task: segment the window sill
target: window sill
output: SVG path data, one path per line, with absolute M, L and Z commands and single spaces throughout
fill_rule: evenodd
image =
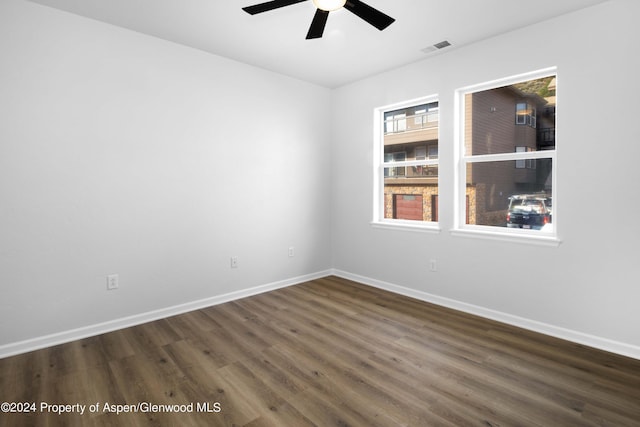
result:
M 473 228 L 463 228 L 450 230 L 451 235 L 461 237 L 492 240 L 541 246 L 557 247 L 561 244 L 561 240 L 555 235 L 545 233 L 541 235 L 517 232 L 497 231 L 493 230 L 493 227 L 475 227 Z
M 373 221 L 369 224 L 374 228 L 392 230 L 408 231 L 417 232 L 436 233 L 440 233 L 441 229 L 437 223 L 422 223 L 415 221 L 409 221 L 396 220 L 392 221 Z

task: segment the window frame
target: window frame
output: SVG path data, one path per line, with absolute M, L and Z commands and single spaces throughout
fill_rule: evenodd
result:
M 427 149 L 427 158 L 423 160 L 408 160 L 400 162 L 385 163 L 384 138 L 388 120 L 384 118 L 385 114 L 397 110 L 438 102 L 440 98 L 438 94 L 434 94 L 374 108 L 373 163 L 373 177 L 374 181 L 373 196 L 373 218 L 370 224 L 376 228 L 383 228 L 387 229 L 432 232 L 441 232 L 439 222 L 395 219 L 391 218 L 385 218 L 384 213 L 385 168 L 394 167 L 429 166 L 439 166 L 439 159 L 428 159 L 428 144 L 424 144 Z M 440 123 L 438 129 L 438 145 L 440 142 Z M 438 188 L 440 188 L 440 179 L 438 175 Z
M 456 236 L 482 238 L 522 243 L 527 243 L 551 246 L 558 246 L 561 242 L 558 232 L 559 228 L 557 195 L 558 191 L 557 179 L 558 157 L 558 149 L 557 145 L 551 150 L 530 151 L 475 155 L 465 154 L 465 124 L 466 120 L 465 111 L 465 95 L 498 88 L 536 79 L 553 76 L 558 80 L 558 71 L 556 66 L 547 68 L 459 88 L 455 91 L 454 106 L 455 111 L 454 122 L 454 170 L 454 224 L 450 234 Z M 524 161 L 526 165 L 535 164 L 537 159 L 551 159 L 552 177 L 551 196 L 553 200 L 553 231 L 549 232 L 472 224 L 467 224 L 466 218 L 468 213 L 466 188 L 467 184 L 467 166 L 476 163 L 484 163 L 504 161 Z M 558 126 L 557 113 L 556 109 L 556 139 Z

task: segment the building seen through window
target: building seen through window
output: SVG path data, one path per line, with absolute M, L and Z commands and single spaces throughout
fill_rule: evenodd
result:
M 438 171 L 438 127 L 439 123 L 438 102 L 432 102 L 384 112 L 384 135 L 383 139 L 384 151 L 384 218 L 423 221 L 437 221 Z

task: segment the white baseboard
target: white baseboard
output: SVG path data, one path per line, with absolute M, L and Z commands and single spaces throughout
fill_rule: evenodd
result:
M 556 326 L 497 311 L 420 291 L 367 277 L 335 269 L 331 271 L 333 275 L 381 289 L 438 305 L 497 321 L 529 330 L 613 353 L 640 360 L 640 347 Z
M 333 275 L 413 298 L 515 326 L 525 329 L 640 360 L 640 347 L 579 332 L 466 303 L 371 278 L 334 269 L 330 269 L 259 286 L 157 310 L 71 330 L 0 346 L 0 359 L 109 332 L 208 307 L 324 277 Z
M 0 346 L 0 359 L 16 355 L 97 335 L 153 321 L 220 304 L 297 284 L 327 276 L 332 274 L 332 270 L 327 270 L 270 283 L 252 288 L 229 293 L 182 304 L 139 314 L 106 322 L 66 331 Z

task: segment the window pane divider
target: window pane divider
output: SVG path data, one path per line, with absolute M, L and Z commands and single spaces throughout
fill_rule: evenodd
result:
M 555 159 L 555 150 L 544 150 L 540 151 L 524 152 L 503 153 L 479 155 L 467 156 L 462 157 L 462 160 L 467 163 L 488 162 L 518 160 L 535 159 L 548 158 Z
M 418 166 L 423 166 L 438 165 L 439 161 L 436 159 L 429 160 L 425 159 L 426 160 L 413 160 L 405 161 L 385 162 L 383 165 L 384 168 L 393 167 Z

